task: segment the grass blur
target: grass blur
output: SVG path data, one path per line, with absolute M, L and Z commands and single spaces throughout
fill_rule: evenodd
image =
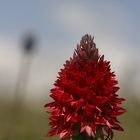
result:
M 16 124 L 13 124 L 12 121 L 15 123 L 16 123 L 15 121 L 16 120 L 11 120 L 11 106 L 12 104 L 8 102 L 1 102 L 0 105 L 0 112 L 1 110 L 0 117 L 0 140 L 12 140 L 10 139 L 19 140 L 45 140 L 45 135 L 48 128 L 47 129 L 48 118 L 47 114 L 43 108 L 43 104 L 42 106 L 38 106 L 30 105 L 30 107 L 25 106 L 20 113 L 19 119 L 17 124 Z M 8 130 L 10 130 L 13 132 L 12 128 L 15 131 L 11 138 L 8 136 L 10 131 Z M 36 109 L 39 108 L 41 109 Z M 14 127 L 12 126 L 15 125 Z
M 59 139 L 55 137 L 53 138 L 46 138 L 45 135 L 49 128 L 48 125 L 48 115 L 45 111 L 43 107 L 43 105 L 44 103 L 40 101 L 37 103 L 26 104 L 22 110 L 20 115 L 20 119 L 17 124 L 11 122 L 11 107 L 12 103 L 7 101 L 1 100 L 0 105 L 0 140 L 44 140 L 48 139 L 52 140 L 56 140 Z M 139 107 L 140 109 L 140 104 L 136 99 L 132 99 L 128 98 L 126 102 L 125 101 L 124 106 L 127 110 L 127 113 L 123 114 L 119 119 L 121 123 L 121 126 L 126 130 L 123 132 L 115 132 L 114 140 L 137 140 L 140 135 L 140 114 Z M 12 131 L 13 135 L 13 137 L 11 138 L 7 137 L 10 135 L 9 132 Z M 12 130 L 13 128 L 14 130 L 14 131 Z M 14 124 L 14 128 L 13 126 Z

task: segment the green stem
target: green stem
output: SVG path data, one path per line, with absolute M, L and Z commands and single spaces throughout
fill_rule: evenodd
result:
M 82 133 L 79 135 L 73 136 L 73 138 L 71 139 L 76 140 L 98 140 L 98 138 L 96 137 L 91 137 L 93 136 L 89 137 L 86 133 Z

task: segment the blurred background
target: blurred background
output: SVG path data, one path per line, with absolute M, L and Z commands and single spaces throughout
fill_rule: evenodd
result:
M 0 0 L 0 101 L 0 140 L 46 140 L 45 135 L 49 128 L 48 125 L 48 115 L 43 107 L 45 103 L 50 101 L 49 95 L 49 91 L 53 86 L 53 84 L 56 79 L 59 69 L 63 67 L 63 63 L 72 56 L 74 50 L 81 37 L 87 33 L 92 35 L 96 44 L 100 54 L 104 54 L 106 59 L 110 61 L 112 70 L 116 73 L 120 88 L 118 95 L 127 99 L 123 105 L 127 110 L 127 112 L 119 118 L 123 127 L 126 131 L 122 133 L 115 132 L 114 140 L 126 140 L 139 139 L 140 133 L 140 92 L 140 42 L 140 1 L 136 0 L 120 0 L 114 1 L 108 0 L 104 1 L 96 0 L 73 0 L 69 1 L 63 0 L 55 0 L 51 1 L 47 0 L 26 0 L 22 1 L 16 0 Z M 59 138 L 49 138 L 55 140 Z

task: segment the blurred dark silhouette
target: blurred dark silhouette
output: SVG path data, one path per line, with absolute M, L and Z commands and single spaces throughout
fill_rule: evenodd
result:
M 18 135 L 20 136 L 19 132 L 17 131 L 20 126 L 21 120 L 24 113 L 24 101 L 26 97 L 26 91 L 28 83 L 28 79 L 30 72 L 30 70 L 32 59 L 33 54 L 36 47 L 36 40 L 33 34 L 31 33 L 29 33 L 24 36 L 22 44 L 22 50 L 20 64 L 19 68 L 19 72 L 17 78 L 15 89 L 14 98 L 13 104 L 11 108 L 11 115 L 10 120 L 11 123 L 9 129 L 8 136 L 6 133 L 6 139 L 9 140 L 15 140 Z
M 27 34 L 26 34 L 23 40 L 22 45 L 25 52 L 25 53 L 30 54 L 31 53 L 35 50 L 36 46 L 36 40 L 34 34 L 30 33 L 29 33 Z

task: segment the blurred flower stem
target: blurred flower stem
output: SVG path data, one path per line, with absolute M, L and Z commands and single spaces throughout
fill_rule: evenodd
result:
M 93 138 L 94 137 L 90 137 L 85 133 L 81 133 L 80 135 L 76 136 L 73 137 L 73 140 L 98 140 L 98 138 L 97 137 Z
M 16 136 L 19 135 L 20 135 L 18 129 L 20 128 L 21 118 L 24 110 L 23 109 L 23 100 L 24 100 L 26 96 L 26 92 L 28 81 L 29 76 L 30 72 L 30 68 L 31 64 L 32 56 L 34 49 L 35 45 L 35 41 L 33 36 L 34 35 L 30 34 L 26 36 L 25 37 L 23 41 L 22 47 L 23 51 L 21 57 L 19 69 L 19 73 L 18 73 L 16 82 L 14 98 L 13 104 L 11 110 L 10 125 L 9 130 L 9 134 L 7 139 L 14 140 L 15 140 Z
M 19 69 L 19 73 L 17 77 L 17 80 L 15 88 L 15 95 L 14 97 L 15 101 L 14 101 L 15 103 L 14 108 L 16 107 L 20 108 L 22 106 L 22 102 L 24 99 L 26 95 L 27 83 L 28 85 L 28 79 L 29 77 L 31 64 L 32 56 L 34 50 L 35 44 L 35 40 L 32 34 L 29 34 L 24 38 L 22 46 L 23 52 L 21 57 L 21 61 Z

